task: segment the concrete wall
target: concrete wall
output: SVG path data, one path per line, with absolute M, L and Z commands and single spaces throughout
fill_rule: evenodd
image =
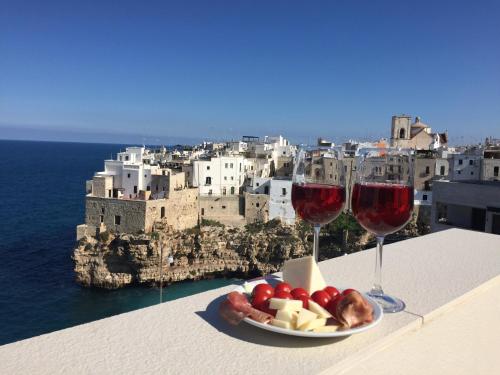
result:
M 436 231 L 444 229 L 449 229 L 451 225 L 443 225 L 437 222 L 438 211 L 438 207 L 446 206 L 447 216 L 452 227 L 454 223 L 459 227 L 470 228 L 473 226 L 471 222 L 472 208 L 476 208 L 485 210 L 485 226 L 484 231 L 491 232 L 492 228 L 492 221 L 495 214 L 500 212 L 500 183 L 493 182 L 475 183 L 440 181 L 435 181 L 433 187 L 433 197 L 431 221 L 431 230 Z
M 457 181 L 480 180 L 480 169 L 481 157 L 476 155 L 451 154 L 449 160 L 449 179 L 452 181 Z
M 262 222 L 267 222 L 269 219 L 269 196 L 264 194 L 259 194 L 245 193 L 245 219 L 247 223 Z

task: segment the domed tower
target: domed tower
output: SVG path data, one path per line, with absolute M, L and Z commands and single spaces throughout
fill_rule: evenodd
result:
M 408 115 L 398 115 L 392 116 L 391 135 L 391 146 L 398 146 L 405 147 L 406 141 L 410 140 L 411 136 L 411 127 L 412 117 Z

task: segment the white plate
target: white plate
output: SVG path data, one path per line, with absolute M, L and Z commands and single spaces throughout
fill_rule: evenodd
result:
M 367 295 L 363 293 L 363 295 L 370 304 L 372 305 L 373 309 L 374 318 L 372 322 L 359 327 L 332 332 L 324 332 L 320 333 L 309 331 L 294 330 L 277 327 L 270 324 L 266 324 L 258 322 L 248 317 L 243 320 L 249 324 L 265 330 L 287 335 L 316 338 L 327 338 L 348 336 L 366 331 L 376 326 L 381 320 L 383 316 L 383 312 L 380 306 L 372 299 Z M 275 277 L 271 277 L 267 279 L 259 279 L 247 282 L 250 286 L 254 287 L 258 284 L 270 282 L 271 285 L 283 280 Z M 235 291 L 242 293 L 246 295 L 246 291 L 242 285 L 235 288 Z M 342 292 L 342 289 L 338 290 Z

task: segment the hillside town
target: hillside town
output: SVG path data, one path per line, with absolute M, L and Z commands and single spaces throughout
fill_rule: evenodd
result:
M 77 239 L 109 231 L 117 233 L 151 233 L 159 223 L 177 230 L 193 228 L 205 219 L 236 227 L 258 222 L 264 223 L 276 219 L 287 225 L 295 224 L 296 218 L 291 201 L 292 179 L 295 153 L 298 147 L 280 136 L 243 136 L 241 140 L 220 143 L 208 142 L 192 147 L 160 148 L 128 147 L 111 160 L 105 160 L 103 169 L 87 182 L 85 223 L 77 227 Z M 398 115 L 391 118 L 390 137 L 370 143 L 351 141 L 338 145 L 322 138 L 318 138 L 318 145 L 341 147 L 345 172 L 347 197 L 345 211 L 350 209 L 349 198 L 356 172 L 356 159 L 360 148 L 389 146 L 414 149 L 414 212 L 433 231 L 456 227 L 500 234 L 500 208 L 498 204 L 500 197 L 500 139 L 487 138 L 483 144 L 449 147 L 447 132 L 435 132 L 418 117 Z M 383 166 L 383 172 L 390 176 L 393 166 L 388 164 Z M 318 162 L 319 168 L 329 168 L 320 155 Z

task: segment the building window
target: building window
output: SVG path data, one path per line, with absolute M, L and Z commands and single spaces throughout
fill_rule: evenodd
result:
M 461 174 L 461 171 L 459 169 L 458 174 Z
M 148 184 L 147 189 L 148 192 L 149 190 L 150 192 L 151 188 Z
M 211 195 L 213 194 L 212 188 L 211 190 L 210 188 L 208 194 Z
M 242 165 L 240 162 L 239 166 L 239 170 L 241 173 L 242 169 Z
M 231 188 L 231 195 L 234 195 L 235 193 L 235 189 L 233 185 Z
M 161 207 L 160 217 L 163 218 L 165 217 L 165 207 Z
M 162 172 L 162 175 L 166 175 L 166 171 L 164 169 Z
M 344 166 L 344 171 L 347 172 L 347 166 Z
M 287 191 L 286 188 L 282 188 L 282 195 L 286 195 Z
M 223 189 L 223 193 L 222 191 L 223 195 L 226 195 L 227 189 L 226 191 L 226 187 L 224 187 Z
M 469 165 L 473 166 L 471 165 L 473 165 L 473 160 L 469 160 Z
M 430 173 L 430 168 L 431 167 L 427 166 L 426 167 L 425 173 L 428 174 Z
M 459 159 L 458 162 L 459 165 L 462 165 L 463 164 L 463 160 L 461 159 Z
M 259 187 L 260 185 L 261 184 L 257 182 L 256 185 L 256 187 Z
M 103 223 L 104 221 L 104 216 L 102 215 L 100 215 L 100 223 Z
M 104 214 L 105 214 L 105 208 L 103 207 L 101 207 L 101 213 Z
M 427 194 L 424 194 L 422 200 L 427 201 Z
M 227 181 L 227 176 L 224 176 L 224 180 Z
M 121 221 L 121 216 L 117 215 L 115 215 L 114 220 L 115 225 L 120 225 Z
M 400 129 L 399 133 L 399 137 L 400 139 L 404 139 L 405 137 L 405 129 L 401 128 L 403 129 Z
M 230 163 L 230 168 L 233 168 L 233 163 Z
M 159 188 L 158 183 L 156 186 L 156 192 L 158 192 Z
M 201 215 L 203 216 L 205 212 L 204 208 L 202 208 L 201 211 Z
M 231 180 L 234 180 L 234 178 L 235 177 L 231 176 Z
M 474 175 L 474 172 L 472 170 L 470 174 L 473 175 Z
M 129 157 L 127 154 L 125 157 L 126 162 L 127 161 L 129 161 Z
M 127 177 L 130 178 L 131 176 L 130 172 L 129 174 L 128 172 Z
M 265 186 L 264 191 L 265 194 L 269 194 L 269 187 L 267 186 Z
M 147 175 L 145 173 L 144 178 L 147 178 Z
M 260 207 L 260 203 L 257 202 L 255 205 L 256 207 Z
M 440 175 L 445 175 L 445 166 L 441 166 L 440 169 Z
M 228 166 L 228 163 L 225 163 L 225 167 L 227 170 Z
M 134 194 L 137 194 L 137 186 L 134 186 Z
M 205 185 L 211 185 L 211 177 L 206 177 Z
M 499 168 L 500 167 L 496 166 L 494 168 L 494 177 L 498 177 L 499 175 Z
M 226 209 L 226 206 L 224 205 L 223 204 L 222 209 Z
M 108 190 L 108 197 L 111 198 L 112 196 L 112 190 Z
M 333 175 L 331 174 L 329 176 L 331 180 L 333 177 Z
M 210 170 L 210 166 L 206 166 L 208 167 L 205 169 Z

